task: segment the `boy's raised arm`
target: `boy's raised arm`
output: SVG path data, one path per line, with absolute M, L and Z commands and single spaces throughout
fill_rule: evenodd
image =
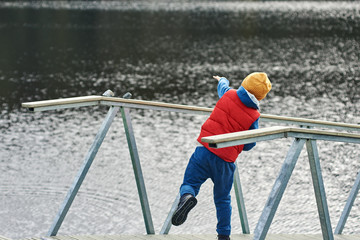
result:
M 219 98 L 220 98 L 229 90 L 233 88 L 229 87 L 229 80 L 228 80 L 224 77 L 214 76 L 212 77 L 218 81 L 217 93 L 218 91 Z

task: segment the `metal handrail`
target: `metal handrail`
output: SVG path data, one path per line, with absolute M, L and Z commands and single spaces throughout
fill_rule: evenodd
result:
M 324 140 L 341 142 L 360 143 L 360 134 L 330 131 L 311 129 L 289 127 L 277 126 L 273 126 L 275 127 L 270 127 L 252 130 L 250 131 L 244 131 L 204 137 L 200 140 L 203 142 L 209 143 L 209 146 L 215 148 L 220 148 L 233 146 L 274 139 L 288 137 L 302 138 L 309 139 Z
M 208 143 L 210 147 L 217 148 L 221 148 L 235 146 L 255 142 L 264 141 L 287 137 L 291 137 L 295 138 L 273 187 L 261 216 L 255 229 L 254 235 L 254 239 L 265 239 L 276 211 L 301 151 L 305 143 L 307 148 L 308 155 L 319 216 L 324 240 L 325 239 L 333 240 L 334 238 L 331 225 L 324 185 L 322 177 L 319 156 L 316 143 L 316 140 L 322 140 L 353 143 L 360 144 L 360 134 L 347 133 L 321 130 L 277 126 L 247 131 L 237 132 L 211 136 L 202 138 L 201 141 Z M 349 196 L 334 233 L 341 234 L 360 187 L 360 173 L 359 171 Z
M 286 137 L 293 137 L 294 141 L 289 150 L 278 177 L 271 192 L 267 203 L 256 227 L 254 237 L 256 239 L 265 239 L 266 235 L 299 155 L 305 143 L 307 147 L 311 171 L 322 231 L 324 239 L 333 239 L 333 236 L 323 183 L 318 153 L 316 144 L 316 140 L 324 140 L 356 143 L 360 143 L 360 134 L 348 133 L 310 129 L 278 126 L 273 127 L 214 136 L 203 138 L 203 142 L 208 142 L 211 147 L 219 148 Z M 104 105 L 110 107 L 108 112 L 82 165 L 49 232 L 50 237 L 56 235 L 75 197 L 116 114 L 120 110 L 123 120 L 127 140 L 141 204 L 147 234 L 155 234 L 153 225 L 143 177 L 130 117 L 129 108 L 146 109 L 209 115 L 213 109 L 209 108 L 159 102 L 128 99 L 112 97 L 113 93 L 109 89 L 104 96 L 91 96 L 68 98 L 24 103 L 21 105 L 32 112 L 88 106 Z M 261 119 L 266 121 L 312 127 L 359 131 L 360 125 L 308 119 L 261 114 Z M 243 233 L 250 233 L 248 224 L 238 171 L 235 171 L 234 184 Z M 341 217 L 334 234 L 341 234 L 352 206 L 360 187 L 360 172 L 359 172 L 348 199 Z M 171 225 L 170 219 L 179 198 L 178 194 L 159 234 L 167 234 Z
M 197 114 L 203 114 L 207 115 L 212 112 L 213 108 L 202 107 L 167 103 L 162 102 L 127 99 L 115 97 L 97 96 L 84 96 L 82 97 L 77 97 L 60 99 L 31 102 L 23 103 L 22 106 L 32 111 L 43 111 L 78 107 L 99 105 L 124 107 L 133 108 L 144 109 L 159 110 Z M 343 130 L 354 131 L 360 131 L 360 124 L 353 124 L 336 122 L 293 117 L 281 116 L 266 114 L 261 114 L 260 118 L 264 121 L 273 122 L 284 124 L 290 124 L 311 127 L 326 128 Z

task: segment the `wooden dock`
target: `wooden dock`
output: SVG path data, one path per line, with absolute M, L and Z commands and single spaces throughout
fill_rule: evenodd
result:
M 62 236 L 46 237 L 26 238 L 21 240 L 216 240 L 217 236 L 214 234 L 201 234 L 197 235 L 185 234 L 171 234 L 167 235 L 66 235 Z M 323 240 L 322 234 L 268 234 L 265 240 Z M 360 240 L 360 235 L 334 235 L 334 240 Z M 253 234 L 235 234 L 231 236 L 231 240 L 253 240 Z M 11 239 L 5 238 L 0 236 L 0 240 L 9 240 Z
M 0 240 L 12 240 L 10 239 L 5 237 L 0 235 Z

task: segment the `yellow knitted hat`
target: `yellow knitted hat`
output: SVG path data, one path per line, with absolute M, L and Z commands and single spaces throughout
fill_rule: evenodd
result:
M 272 86 L 270 81 L 268 78 L 267 74 L 263 72 L 255 72 L 250 74 L 243 80 L 243 81 L 241 85 L 249 92 L 255 96 L 259 101 L 266 97 L 267 93 L 270 91 Z

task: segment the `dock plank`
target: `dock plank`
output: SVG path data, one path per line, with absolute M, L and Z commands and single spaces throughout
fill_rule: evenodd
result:
M 188 234 L 170 234 L 168 235 L 68 235 L 48 237 L 36 238 L 27 238 L 25 239 L 42 240 L 217 240 L 217 234 L 200 234 L 196 235 Z M 323 240 L 322 234 L 268 234 L 265 240 Z M 253 234 L 234 234 L 230 236 L 232 240 L 253 240 Z M 334 235 L 334 240 L 360 240 L 360 235 Z M 0 240 L 11 240 L 11 239 L 0 236 Z

